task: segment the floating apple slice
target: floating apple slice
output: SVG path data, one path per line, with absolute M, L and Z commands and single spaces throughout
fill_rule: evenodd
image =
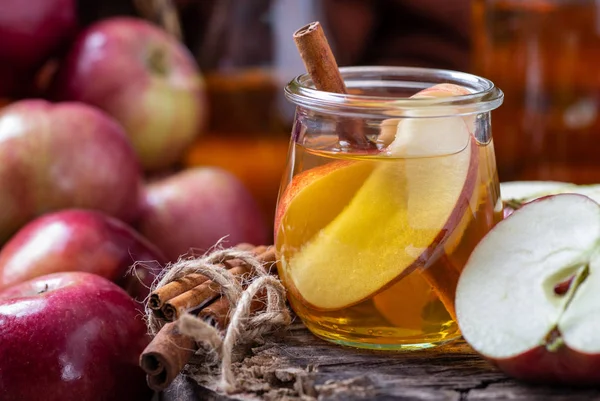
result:
M 280 197 L 277 206 L 274 225 L 275 229 L 274 237 L 276 242 L 280 232 L 284 233 L 289 230 L 295 230 L 294 236 L 286 236 L 286 251 L 296 251 L 314 235 L 312 227 L 323 227 L 340 213 L 345 205 L 337 202 L 331 202 L 331 194 L 335 193 L 338 197 L 350 199 L 357 192 L 361 185 L 372 172 L 375 164 L 371 162 L 343 161 L 338 161 L 313 168 L 296 175 Z M 310 219 L 310 224 L 302 224 Z M 305 230 L 299 230 L 301 226 L 305 226 Z M 319 210 L 319 213 L 311 213 L 315 210 Z
M 389 322 L 395 327 L 407 330 L 414 330 L 416 335 L 423 330 L 423 320 L 422 313 L 427 304 L 435 299 L 435 292 L 430 285 L 418 271 L 414 271 L 401 280 L 397 281 L 385 291 L 381 292 L 373 297 L 373 302 L 379 313 Z M 399 295 L 404 299 L 408 299 L 411 301 L 399 306 Z
M 456 309 L 459 325 L 465 339 L 476 351 L 493 361 L 508 374 L 521 379 L 542 382 L 581 384 L 600 384 L 600 256 L 600 205 L 587 197 L 576 194 L 562 194 L 539 199 L 527 204 L 492 229 L 473 251 L 459 281 L 456 298 Z
M 396 136 L 386 151 L 395 157 L 394 161 L 380 161 L 367 178 L 360 182 L 348 205 L 323 228 L 288 259 L 283 251 L 282 263 L 294 289 L 306 303 L 315 308 L 326 310 L 338 309 L 358 303 L 411 272 L 418 267 L 423 267 L 457 227 L 468 209 L 477 179 L 477 147 L 462 116 L 403 120 L 398 124 Z M 285 217 L 299 200 L 298 196 L 304 196 L 304 201 L 318 196 L 314 184 L 307 183 L 290 198 L 288 210 L 283 212 Z M 313 181 L 328 191 L 335 180 L 330 172 Z M 309 209 L 297 207 L 305 213 Z M 431 90 L 428 97 L 436 91 Z

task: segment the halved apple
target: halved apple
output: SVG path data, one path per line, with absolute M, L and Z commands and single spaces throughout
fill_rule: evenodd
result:
M 496 363 L 505 372 L 517 378 L 539 382 L 579 384 L 600 384 L 600 252 L 600 205 L 587 197 L 576 194 L 560 194 L 532 201 L 495 226 L 475 248 L 460 278 L 457 289 L 456 308 L 459 326 L 465 339 L 475 350 Z
M 326 194 L 336 191 L 353 180 L 348 204 L 328 217 L 329 223 L 316 233 L 298 243 L 299 248 L 289 252 L 282 250 L 281 261 L 285 274 L 303 301 L 314 308 L 325 310 L 335 310 L 355 304 L 371 296 L 420 267 L 426 269 L 429 261 L 435 259 L 446 241 L 455 231 L 467 211 L 477 181 L 478 167 L 477 145 L 469 131 L 467 123 L 462 117 L 405 119 L 398 124 L 395 139 L 386 150 L 393 158 L 371 162 L 356 162 L 331 171 L 313 174 L 312 179 L 299 178 L 281 211 L 279 236 L 286 230 L 286 219 L 294 223 L 293 230 L 299 230 L 298 218 L 310 219 L 308 204 L 314 207 L 326 207 Z M 363 177 L 352 176 L 352 168 L 364 172 Z M 298 214 L 293 220 L 290 213 Z
M 509 181 L 500 183 L 501 197 L 505 201 L 514 201 L 531 200 L 540 197 L 563 192 L 577 187 L 575 184 L 571 183 L 556 181 Z
M 550 195 L 569 193 L 581 194 L 587 196 L 596 201 L 600 201 L 600 184 L 586 185 L 578 185 L 571 183 L 556 181 L 509 181 L 500 184 L 502 202 L 505 204 L 504 213 L 506 218 L 515 210 L 519 208 L 526 203 L 536 199 Z

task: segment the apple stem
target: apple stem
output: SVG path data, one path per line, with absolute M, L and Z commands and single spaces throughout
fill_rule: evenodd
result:
M 508 207 L 514 210 L 516 210 L 522 207 L 526 202 L 524 200 L 508 199 L 510 200 L 506 200 L 503 202 L 505 207 Z
M 49 287 L 47 283 L 44 286 L 44 288 L 38 291 L 38 294 L 42 294 L 48 291 L 49 289 Z
M 546 342 L 545 347 L 549 352 L 557 352 L 564 344 L 564 340 L 560 332 L 557 327 L 554 327 L 552 331 L 550 332 L 546 338 Z
M 159 48 L 155 48 L 150 50 L 147 60 L 148 65 L 151 71 L 157 75 L 164 76 L 168 73 L 168 63 L 167 58 L 165 52 Z

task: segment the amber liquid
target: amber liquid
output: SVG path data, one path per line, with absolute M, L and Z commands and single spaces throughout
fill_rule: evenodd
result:
M 284 170 L 289 140 L 290 127 L 284 121 L 276 106 L 277 95 L 282 89 L 273 76 L 273 72 L 267 69 L 254 68 L 223 72 L 207 73 L 205 79 L 209 105 L 209 116 L 208 127 L 188 151 L 184 160 L 185 166 L 215 166 L 223 168 L 237 176 L 251 192 L 261 207 L 267 226 L 272 226 L 274 213 L 281 176 Z
M 559 180 L 580 183 L 600 182 L 600 159 L 596 143 L 600 138 L 600 75 L 597 70 L 600 63 L 600 7 L 596 1 L 514 0 L 473 0 L 474 72 L 491 80 L 505 92 L 504 104 L 494 112 L 494 135 L 500 180 Z
M 278 267 L 280 276 L 289 290 L 288 297 L 294 311 L 314 334 L 337 343 L 365 348 L 402 350 L 425 348 L 441 344 L 460 337 L 459 328 L 448 308 L 448 300 L 443 301 L 428 279 L 431 272 L 443 272 L 447 269 L 462 270 L 472 250 L 479 241 L 501 217 L 498 183 L 493 152 L 493 143 L 478 145 L 476 150 L 479 162 L 475 186 L 469 199 L 460 199 L 469 203 L 461 222 L 445 241 L 431 246 L 426 252 L 430 257 L 405 277 L 386 283 L 382 288 L 358 303 L 335 310 L 322 310 L 312 307 L 305 302 L 295 289 L 291 273 L 292 265 L 284 262 L 293 258 L 295 252 L 302 252 L 302 244 L 298 245 L 299 238 L 311 238 L 337 217 L 337 213 L 345 208 L 352 199 L 353 192 L 338 189 L 328 191 L 327 200 L 320 207 L 307 210 L 295 221 L 286 221 L 277 228 L 276 247 L 281 257 Z M 294 186 L 293 177 L 345 159 L 344 155 L 331 152 L 316 151 L 296 144 L 282 187 L 279 201 L 289 185 Z M 375 163 L 375 168 L 385 163 L 399 165 L 402 161 L 354 157 L 360 163 Z M 454 293 L 457 285 L 455 281 L 443 284 Z M 360 186 L 365 177 L 357 177 L 353 185 Z M 369 230 L 379 230 L 377 221 L 373 221 Z M 352 257 L 363 259 L 359 248 Z M 394 241 L 390 239 L 389 247 L 395 247 Z M 340 283 L 326 283 L 334 287 Z

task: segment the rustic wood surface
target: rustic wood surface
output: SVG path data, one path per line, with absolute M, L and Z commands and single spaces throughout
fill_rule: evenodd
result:
M 436 349 L 402 353 L 388 353 L 367 351 L 341 347 L 316 338 L 300 325 L 295 325 L 282 336 L 265 340 L 263 345 L 248 350 L 245 358 L 234 367 L 243 391 L 237 394 L 226 395 L 214 390 L 214 377 L 200 376 L 201 386 L 191 379 L 181 376 L 158 398 L 162 401 L 188 401 L 205 400 L 212 401 L 257 400 L 449 400 L 563 400 L 600 400 L 600 389 L 582 389 L 527 385 L 508 378 L 476 354 L 462 340 Z

